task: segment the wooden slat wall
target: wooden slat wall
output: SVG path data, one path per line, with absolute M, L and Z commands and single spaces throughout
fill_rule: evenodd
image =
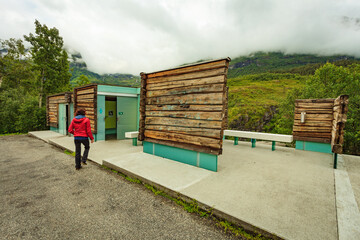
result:
M 214 154 L 218 155 L 222 153 L 222 143 L 223 131 L 227 124 L 227 72 L 230 59 L 229 58 L 168 70 L 147 74 L 141 73 L 140 115 L 139 140 L 162 144 L 196 151 Z
M 73 96 L 74 98 L 74 112 L 78 109 L 82 108 L 85 109 L 86 113 L 86 117 L 89 118 L 91 125 L 91 131 L 94 133 L 98 132 L 97 131 L 97 85 L 90 85 L 82 87 L 76 88 L 75 87 Z
M 343 150 L 345 121 L 346 123 L 347 119 L 347 114 L 348 110 L 349 96 L 347 95 L 342 95 L 335 99 L 333 109 L 333 117 L 332 132 L 332 136 L 331 147 L 333 152 L 341 154 Z
M 58 94 L 50 96 L 47 97 L 47 126 L 55 127 L 58 128 L 58 104 L 61 103 L 67 103 L 69 102 L 68 95 L 70 93 L 61 93 L 63 94 Z
M 332 135 L 333 113 L 334 99 L 299 99 L 295 101 L 295 113 L 293 131 L 293 136 L 294 140 L 304 141 L 308 141 L 326 143 L 330 143 Z M 301 112 L 306 112 L 306 119 L 304 123 L 301 123 L 300 120 Z

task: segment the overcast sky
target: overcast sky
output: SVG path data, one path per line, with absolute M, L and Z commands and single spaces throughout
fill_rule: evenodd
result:
M 360 0 L 198 0 L 41 0 L 0 0 L 0 39 L 19 38 L 34 31 L 34 22 L 37 18 L 42 24 L 59 29 L 60 35 L 64 38 L 65 46 L 81 53 L 90 70 L 100 73 L 129 73 L 137 75 L 141 72 L 150 72 L 204 59 L 212 59 L 226 57 L 234 58 L 241 55 L 247 55 L 256 51 L 282 51 L 286 53 L 312 53 L 324 55 L 337 54 L 347 54 L 360 57 Z

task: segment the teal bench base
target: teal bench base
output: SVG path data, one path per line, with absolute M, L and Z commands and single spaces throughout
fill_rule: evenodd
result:
M 252 147 L 253 148 L 257 147 L 256 146 L 256 139 L 251 139 Z M 274 141 L 272 141 L 272 151 L 275 151 L 276 142 Z M 238 137 L 234 137 L 234 145 L 238 145 Z
M 194 166 L 212 171 L 217 172 L 217 168 L 218 156 L 216 155 L 210 154 L 184 149 L 168 146 L 160 144 L 143 141 L 143 151 L 146 153 L 176 161 Z
M 315 152 L 328 153 L 332 154 L 331 145 L 330 143 L 320 143 L 316 142 L 300 141 L 296 141 L 296 147 L 294 147 L 298 150 L 313 151 Z

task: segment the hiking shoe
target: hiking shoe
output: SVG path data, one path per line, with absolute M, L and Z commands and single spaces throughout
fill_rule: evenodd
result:
M 77 167 L 74 169 L 79 170 L 83 167 L 79 166 L 81 167 Z
M 87 163 L 86 162 L 82 162 L 83 165 L 87 165 Z

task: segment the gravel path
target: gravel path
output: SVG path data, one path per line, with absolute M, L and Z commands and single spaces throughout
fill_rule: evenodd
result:
M 109 171 L 103 169 L 94 163 L 90 163 L 79 171 L 75 171 L 73 157 L 65 154 L 60 150 L 39 140 L 23 135 L 18 136 L 6 136 L 0 137 L 0 239 L 230 239 L 235 237 L 223 233 L 211 220 L 201 218 L 196 215 L 188 213 L 168 199 L 155 195 L 144 187 L 127 181 Z

